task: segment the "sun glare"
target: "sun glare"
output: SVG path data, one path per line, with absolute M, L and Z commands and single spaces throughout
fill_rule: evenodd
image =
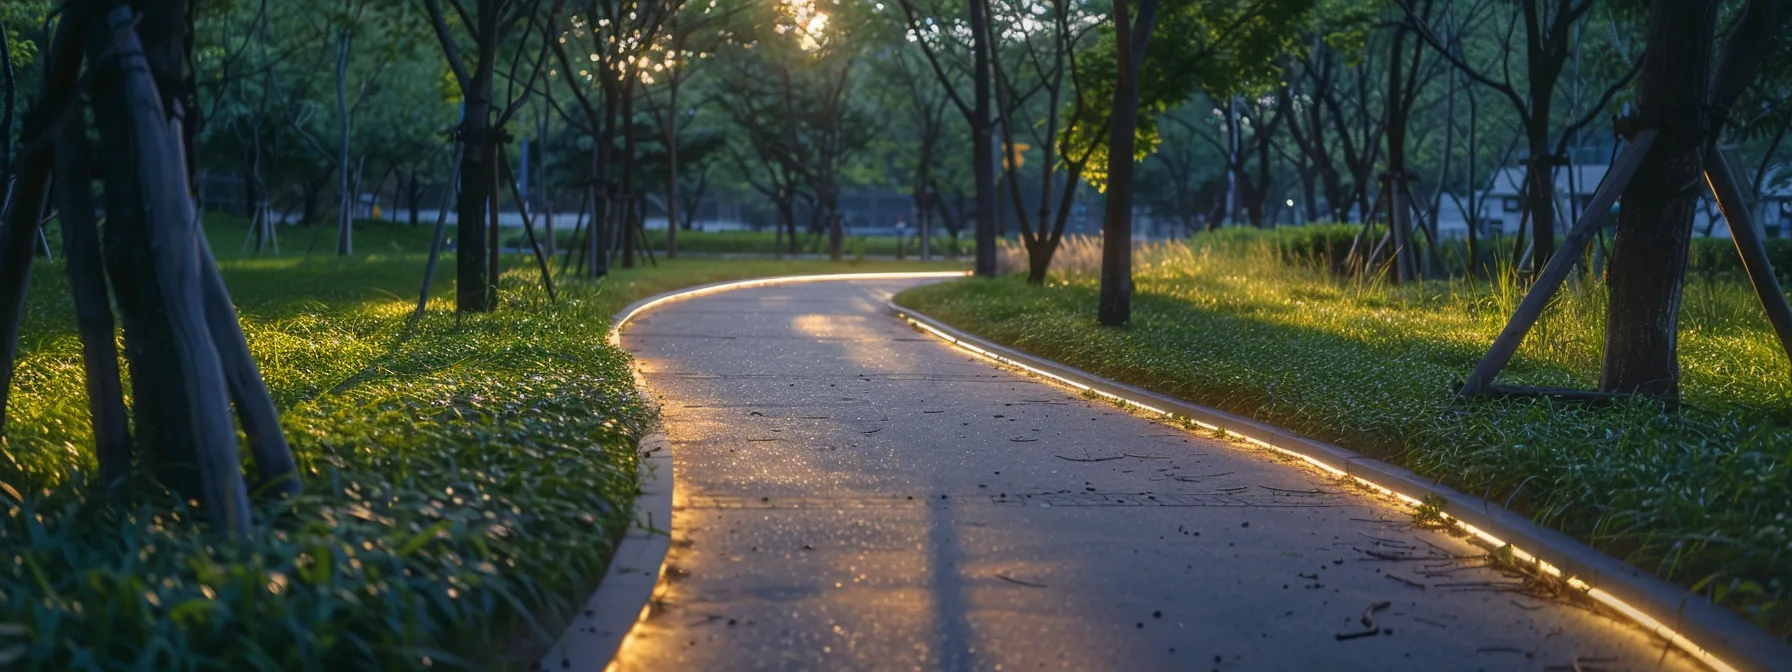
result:
M 816 7 L 814 0 L 783 0 L 780 4 L 780 10 L 786 22 L 777 27 L 778 32 L 795 31 L 798 37 L 799 46 L 806 51 L 815 51 L 825 45 L 827 37 L 826 32 L 829 16 Z

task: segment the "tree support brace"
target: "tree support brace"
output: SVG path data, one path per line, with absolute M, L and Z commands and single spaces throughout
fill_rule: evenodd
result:
M 1552 256 L 1488 352 L 1475 368 L 1457 394 L 1459 398 L 1467 399 L 1481 396 L 1487 391 L 1487 387 L 1510 360 L 1551 299 L 1565 280 L 1589 242 L 1596 224 L 1603 220 L 1638 168 L 1659 133 L 1655 128 L 1641 131 L 1621 153 L 1580 218 L 1569 231 L 1558 253 Z
M 1728 160 L 1721 151 L 1713 149 L 1708 152 L 1704 173 L 1712 193 L 1724 217 L 1745 270 L 1788 359 L 1792 362 L 1792 305 L 1789 305 L 1772 267 L 1764 245 L 1754 225 L 1753 216 Z

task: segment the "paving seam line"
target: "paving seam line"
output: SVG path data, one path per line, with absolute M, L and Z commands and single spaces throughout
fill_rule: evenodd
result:
M 675 487 L 671 445 L 662 426 L 643 436 L 636 447 L 641 488 L 633 502 L 635 520 L 613 551 L 605 576 L 587 601 L 536 668 L 544 670 L 594 670 L 614 668 L 614 660 L 636 625 L 650 615 L 656 590 L 663 574 L 671 540 L 671 513 Z M 918 272 L 914 273 L 859 273 L 783 276 L 711 283 L 662 293 L 636 301 L 614 315 L 606 342 L 619 348 L 622 329 L 637 316 L 665 304 L 721 292 L 749 288 L 822 281 L 926 279 L 964 277 L 964 272 Z M 638 368 L 631 367 L 637 390 L 647 390 L 646 382 Z
M 1561 579 L 1616 614 L 1682 650 L 1712 670 L 1792 671 L 1792 649 L 1731 611 L 1554 530 L 1550 530 L 1489 501 L 1460 492 L 1408 470 L 1256 420 L 1176 399 L 1110 380 L 970 335 L 937 319 L 889 301 L 885 310 L 914 329 L 988 360 L 1143 410 L 1187 422 L 1301 459 L 1339 477 L 1344 477 L 1415 506 L 1427 501 L 1442 502 L 1442 513 L 1475 536 L 1482 545 L 1497 548 L 1510 544 L 1515 559 L 1537 572 Z

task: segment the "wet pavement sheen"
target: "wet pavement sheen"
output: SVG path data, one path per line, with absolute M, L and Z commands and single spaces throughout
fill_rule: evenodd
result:
M 734 291 L 672 304 L 634 320 L 623 336 L 661 409 L 673 450 L 677 483 L 667 573 L 654 614 L 639 626 L 616 660 L 624 670 L 1296 670 L 1694 669 L 1685 659 L 1635 628 L 1580 607 L 1520 590 L 1521 580 L 1486 567 L 1481 550 L 1443 533 L 1416 529 L 1401 509 L 1264 451 L 1167 426 L 1007 371 L 915 333 L 883 313 L 882 303 L 908 281 L 814 283 Z

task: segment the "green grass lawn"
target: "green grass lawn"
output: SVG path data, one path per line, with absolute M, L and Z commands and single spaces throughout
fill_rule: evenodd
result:
M 1007 345 L 1155 391 L 1253 417 L 1391 461 L 1518 511 L 1721 601 L 1782 637 L 1792 633 L 1792 527 L 1792 375 L 1751 291 L 1733 277 L 1696 275 L 1687 286 L 1680 345 L 1686 406 L 1676 411 L 1648 401 L 1599 406 L 1530 399 L 1456 403 L 1452 393 L 1493 340 L 1521 296 L 1514 287 L 1440 281 L 1403 289 L 1338 280 L 1316 269 L 1289 263 L 1265 245 L 1203 243 L 1162 246 L 1140 253 L 1132 324 L 1125 329 L 1096 326 L 1097 285 L 1090 269 L 1058 273 L 1046 287 L 1028 286 L 1018 277 L 930 285 L 903 292 L 896 301 Z M 1594 278 L 1580 278 L 1550 309 L 1501 379 L 1520 384 L 1591 387 L 1597 377 L 1604 336 L 1604 292 Z M 1092 269 L 1098 254 L 1072 248 L 1066 266 Z
M 18 652 L 21 669 L 386 669 L 502 666 L 507 652 L 540 652 L 601 576 L 637 489 L 633 445 L 656 417 L 634 388 L 626 354 L 604 343 L 611 315 L 634 299 L 678 287 L 732 278 L 823 272 L 942 269 L 918 264 L 684 260 L 614 274 L 600 283 L 566 282 L 559 303 L 549 305 L 527 256 L 507 257 L 500 312 L 459 317 L 442 297 L 415 329 L 404 329 L 422 275 L 424 232 L 393 224 L 360 224 L 355 257 L 334 257 L 332 230 L 305 256 L 312 231 L 282 228 L 282 256 L 242 257 L 240 219 L 211 217 L 211 238 L 305 479 L 302 497 L 259 505 L 259 530 L 245 542 L 208 533 L 203 516 L 147 485 L 114 502 L 97 493 L 79 351 L 62 265 L 40 262 L 24 324 L 9 425 L 0 450 L 0 559 L 0 623 L 25 626 L 23 637 L 0 636 L 0 659 Z M 440 267 L 435 296 L 453 296 L 452 264 Z

